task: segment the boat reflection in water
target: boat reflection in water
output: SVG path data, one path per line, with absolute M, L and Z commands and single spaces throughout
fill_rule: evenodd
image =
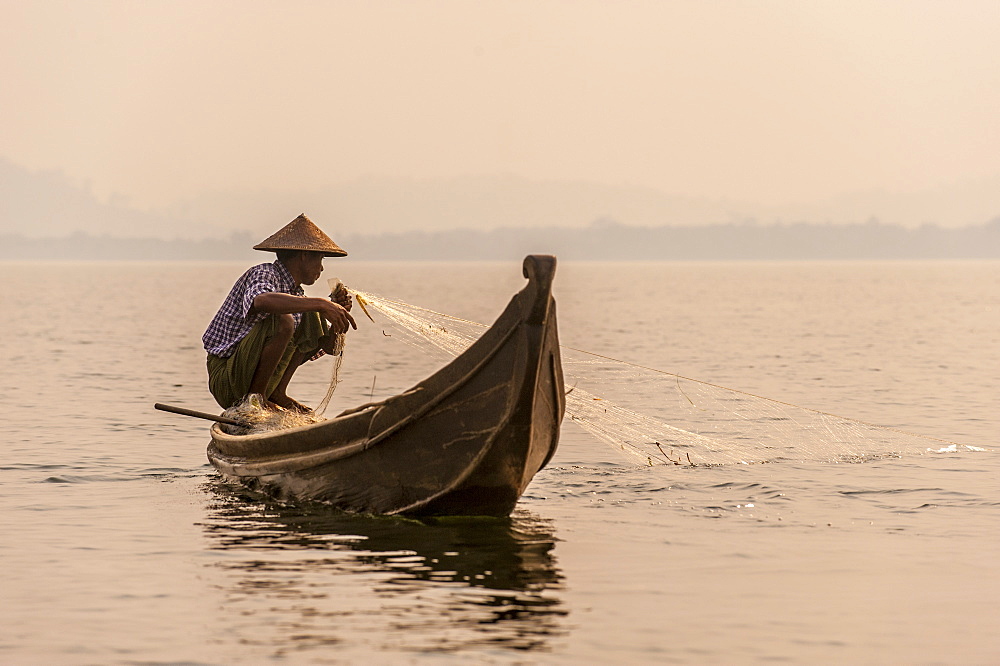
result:
M 421 522 L 407 518 L 351 515 L 317 504 L 283 505 L 243 488 L 217 480 L 206 484 L 212 499 L 204 526 L 211 548 L 227 554 L 212 561 L 212 583 L 224 594 L 229 638 L 281 657 L 334 646 L 338 657 L 386 652 L 454 652 L 503 649 L 545 651 L 552 639 L 564 634 L 566 611 L 558 594 L 563 580 L 552 553 L 555 538 L 547 521 L 520 509 L 509 518 L 442 518 Z

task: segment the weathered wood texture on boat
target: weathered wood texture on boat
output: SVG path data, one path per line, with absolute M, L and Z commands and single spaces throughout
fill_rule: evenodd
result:
M 322 501 L 353 512 L 419 515 L 508 515 L 530 481 L 555 453 L 565 405 L 554 300 L 550 297 L 556 258 L 532 254 L 524 260 L 523 271 L 528 282 L 484 335 L 453 361 L 406 392 L 386 400 L 345 412 L 333 419 L 313 425 L 246 436 L 227 435 L 216 423 L 208 451 L 209 460 L 220 472 L 277 497 Z

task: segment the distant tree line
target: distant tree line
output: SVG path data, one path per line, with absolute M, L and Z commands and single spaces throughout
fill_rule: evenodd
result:
M 455 229 L 449 231 L 338 235 L 337 240 L 357 260 L 517 260 L 529 253 L 552 253 L 565 260 L 660 261 L 691 260 L 858 260 L 913 259 L 1000 259 L 1000 216 L 985 225 L 953 229 L 929 225 L 913 229 L 871 221 L 854 225 L 779 224 L 775 225 L 732 224 L 708 226 L 638 227 L 602 219 L 585 228 L 502 228 L 490 230 Z M 240 233 L 223 240 L 165 240 L 91 235 L 79 232 L 66 237 L 34 239 L 12 234 L 0 235 L 0 260 L 152 260 L 251 261 L 261 256 L 250 248 L 258 239 Z

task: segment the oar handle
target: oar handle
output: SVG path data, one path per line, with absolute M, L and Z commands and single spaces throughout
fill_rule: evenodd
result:
M 182 415 L 194 417 L 242 427 L 246 427 L 246 424 L 238 420 L 227 417 L 212 414 L 164 404 L 160 403 L 155 403 L 154 408 L 160 410 L 174 413 Z

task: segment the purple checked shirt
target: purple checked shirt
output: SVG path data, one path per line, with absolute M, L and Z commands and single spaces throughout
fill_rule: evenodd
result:
M 277 261 L 252 267 L 239 278 L 202 337 L 206 352 L 224 358 L 231 356 L 237 345 L 266 314 L 257 312 L 251 317 L 250 312 L 255 297 L 259 294 L 273 292 L 304 296 L 304 291 L 294 280 L 284 265 Z M 296 327 L 301 319 L 301 313 L 294 313 Z

